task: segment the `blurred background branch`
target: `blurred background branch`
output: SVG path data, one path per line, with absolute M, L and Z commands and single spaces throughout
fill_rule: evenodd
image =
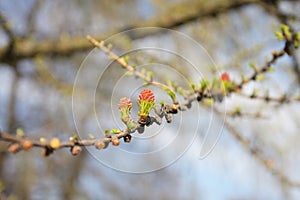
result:
M 258 0 L 236 0 L 232 1 L 220 1 L 217 3 L 204 3 L 200 1 L 197 3 L 183 2 L 173 6 L 163 13 L 146 21 L 142 20 L 116 30 L 112 30 L 97 36 L 95 38 L 99 40 L 103 40 L 116 33 L 134 28 L 149 27 L 175 28 L 205 17 L 214 17 L 225 12 L 228 12 L 234 9 L 238 9 L 246 5 L 259 2 Z M 73 36 L 69 38 L 65 38 L 58 41 L 49 40 L 37 41 L 31 38 L 26 38 L 18 40 L 15 44 L 15 48 L 11 52 L 10 60 L 7 59 L 6 53 L 10 47 L 8 46 L 0 48 L 0 61 L 5 62 L 10 62 L 12 59 L 16 61 L 22 59 L 31 58 L 39 54 L 52 55 L 68 55 L 76 52 L 90 49 L 91 45 L 82 35 L 78 36 Z M 35 5 L 29 15 L 29 32 L 33 30 L 33 21 L 32 17 L 40 6 L 41 2 L 36 1 Z M 13 35 L 10 30 L 7 22 L 2 24 L 5 30 L 11 39 Z M 156 34 L 149 32 L 144 35 L 139 35 L 131 36 L 131 39 L 137 39 L 149 35 Z M 0 20 L 4 17 L 0 16 Z

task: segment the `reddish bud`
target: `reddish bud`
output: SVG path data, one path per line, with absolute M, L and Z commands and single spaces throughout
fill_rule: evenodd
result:
M 21 149 L 21 147 L 19 143 L 11 143 L 8 147 L 8 151 L 14 154 L 18 153 Z
M 128 123 L 129 120 L 130 122 L 130 111 L 132 108 L 132 103 L 130 99 L 125 97 L 120 99 L 118 107 L 120 111 L 121 115 L 121 119 L 124 123 Z
M 131 110 L 132 106 L 132 103 L 130 99 L 126 97 L 120 99 L 118 107 L 119 109 L 120 110 L 125 108 L 126 109 Z
M 142 117 L 141 121 L 145 121 L 147 118 L 149 114 L 149 113 L 154 106 L 155 108 L 155 100 L 153 92 L 150 90 L 146 90 L 145 88 L 140 94 L 138 100 L 138 104 L 140 109 L 138 113 L 140 117 Z
M 138 101 L 139 101 L 139 103 L 143 101 L 144 100 L 150 103 L 154 103 L 155 101 L 154 95 L 152 91 L 150 90 L 144 89 L 146 90 L 144 90 L 140 93 Z
M 25 141 L 24 139 L 22 146 L 24 150 L 28 150 L 32 148 L 33 144 L 30 140 L 26 139 Z
M 228 81 L 229 82 L 230 81 L 230 77 L 229 77 L 228 73 L 223 73 L 221 76 L 221 80 L 224 81 Z
M 112 137 L 111 141 L 114 146 L 119 146 L 120 142 L 120 141 L 117 136 L 112 136 Z

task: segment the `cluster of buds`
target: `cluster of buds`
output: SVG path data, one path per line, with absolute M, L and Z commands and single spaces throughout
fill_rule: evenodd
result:
M 30 140 L 25 138 L 25 135 L 23 130 L 19 128 L 18 128 L 16 132 L 17 136 L 17 138 L 21 139 L 23 140 L 19 143 L 15 142 L 10 144 L 8 147 L 8 151 L 15 154 L 16 153 L 22 150 L 26 150 L 24 151 L 30 150 L 33 146 L 33 142 Z
M 235 90 L 236 88 L 236 86 L 233 81 L 231 81 L 229 74 L 225 72 L 226 73 L 221 74 L 220 80 L 221 79 L 224 90 L 224 94 L 227 95 L 228 95 L 228 93 Z
M 146 89 L 142 91 L 139 96 L 138 101 L 139 110 L 138 115 L 140 116 L 139 123 L 144 124 L 146 123 L 148 118 L 149 118 L 149 114 L 151 110 L 151 109 L 155 107 L 155 100 L 153 92 L 150 90 L 149 90 Z
M 149 114 L 152 108 L 154 108 L 155 104 L 155 100 L 153 92 L 150 90 L 144 89 L 140 94 L 138 100 L 139 111 L 138 114 L 140 116 L 139 123 L 142 124 L 147 124 L 147 122 L 149 118 Z M 128 129 L 132 129 L 135 125 L 130 116 L 130 111 L 132 108 L 132 103 L 130 99 L 126 97 L 120 99 L 118 107 L 120 111 L 121 115 L 121 120 L 126 124 Z
M 132 103 L 130 99 L 126 97 L 120 99 L 118 106 L 121 115 L 121 119 L 127 126 L 128 134 L 123 137 L 124 142 L 128 143 L 131 141 L 131 137 L 130 133 L 138 128 L 144 129 L 144 125 L 147 125 L 148 120 L 150 120 L 149 114 L 151 110 L 155 105 L 155 100 L 153 92 L 150 90 L 143 90 L 139 95 L 138 102 L 139 110 L 138 114 L 140 118 L 138 122 L 143 126 L 138 127 L 136 122 L 133 121 L 130 115 L 130 112 L 132 108 Z M 120 143 L 120 135 L 121 131 L 117 129 L 110 130 L 105 131 L 106 136 L 106 140 L 96 140 L 93 145 L 98 149 L 103 149 L 107 147 L 110 141 L 114 146 L 118 146 Z M 8 147 L 9 152 L 16 153 L 22 150 L 28 150 L 32 148 L 34 144 L 31 140 L 24 138 L 24 133 L 21 129 L 17 129 L 17 136 L 23 140 L 20 142 L 15 142 L 11 143 Z M 42 153 L 43 156 L 48 156 L 55 151 L 65 146 L 64 145 L 59 138 L 55 137 L 48 141 L 44 138 L 40 138 L 40 144 L 44 146 Z M 78 142 L 78 136 L 74 136 L 70 137 L 70 141 L 74 144 L 70 147 L 71 154 L 75 156 L 81 153 L 82 149 Z M 137 130 L 142 134 L 143 130 L 141 131 Z M 110 132 L 115 135 L 110 135 Z

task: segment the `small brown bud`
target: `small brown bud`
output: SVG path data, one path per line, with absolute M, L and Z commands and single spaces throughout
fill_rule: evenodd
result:
M 18 153 L 21 149 L 21 147 L 19 143 L 11 143 L 8 147 L 8 149 L 7 150 L 12 153 L 14 154 Z
M 111 141 L 114 146 L 119 146 L 120 142 L 120 141 L 117 136 L 112 136 L 112 137 Z
M 144 126 L 141 126 L 137 127 L 137 129 L 138 133 L 142 134 L 144 131 Z
M 42 155 L 42 156 L 46 157 L 50 155 L 52 152 L 53 154 L 53 150 L 47 147 L 45 148 L 43 148 L 41 153 Z
M 58 149 L 60 147 L 60 143 L 61 143 L 59 139 L 56 137 L 55 137 L 51 139 L 50 142 L 50 147 L 53 149 Z
M 105 137 L 107 138 L 111 138 L 110 131 L 109 130 L 105 130 Z
M 178 112 L 178 110 L 177 105 L 173 104 L 171 107 L 170 113 L 175 114 L 179 113 Z
M 108 147 L 108 142 L 101 140 L 97 141 L 96 141 L 94 145 L 97 149 L 104 149 Z
M 27 151 L 28 150 L 32 148 L 33 144 L 30 140 L 27 139 L 23 141 L 23 149 Z
M 39 139 L 40 143 L 45 144 L 46 144 L 47 140 L 43 137 L 42 137 Z
M 82 148 L 80 146 L 76 145 L 72 147 L 71 148 L 70 150 L 72 155 L 75 156 L 80 154 L 82 150 Z
M 266 161 L 266 164 L 269 169 L 273 169 L 275 164 L 274 160 L 270 159 Z
M 129 143 L 131 140 L 132 135 L 131 137 L 131 135 L 127 135 L 123 137 L 124 142 Z
M 138 121 L 138 123 L 142 125 L 146 125 L 149 120 L 148 121 L 149 116 L 147 115 L 140 115 L 140 117 Z
M 165 117 L 165 118 L 167 122 L 167 123 L 171 123 L 172 119 L 172 116 L 170 114 L 166 114 Z
M 186 111 L 187 110 L 187 106 L 183 105 L 181 105 L 177 108 L 181 111 Z
M 155 116 L 154 117 L 155 121 L 153 121 L 159 125 L 161 125 L 162 121 L 162 119 L 157 115 Z
M 241 92 L 241 89 L 240 88 L 236 88 L 234 92 L 238 94 L 242 93 Z

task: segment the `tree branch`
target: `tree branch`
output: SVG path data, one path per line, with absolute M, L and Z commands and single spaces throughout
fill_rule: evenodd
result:
M 286 184 L 291 187 L 295 187 L 300 188 L 300 183 L 290 180 L 286 175 L 281 172 L 281 170 L 275 168 L 274 165 L 274 161 L 271 159 L 267 158 L 264 154 L 261 149 L 253 147 L 251 147 L 250 141 L 242 136 L 234 127 L 234 126 L 229 125 L 229 123 L 226 123 L 226 126 L 229 131 L 234 138 L 243 145 L 244 148 L 249 151 L 251 155 L 252 155 L 262 164 L 266 167 L 266 169 L 270 170 L 274 176 L 278 178 L 281 182 Z
M 149 27 L 159 27 L 172 29 L 187 23 L 206 17 L 213 17 L 219 14 L 233 10 L 241 7 L 247 5 L 259 2 L 259 0 L 236 0 L 232 1 L 221 1 L 217 3 L 211 3 L 207 4 L 186 2 L 178 4 L 172 8 L 167 12 L 157 16 L 147 21 L 140 21 L 133 25 L 128 25 L 127 28 L 120 30 L 113 30 L 95 37 L 98 40 L 103 40 L 116 33 L 134 28 Z M 73 53 L 90 49 L 91 46 L 89 42 L 85 40 L 82 36 L 75 36 L 68 39 L 57 41 L 44 40 L 39 42 L 31 39 L 18 39 L 15 43 L 15 48 L 12 50 L 10 58 L 7 58 L 5 52 L 7 52 L 8 46 L 0 48 L 0 62 L 10 62 L 11 59 L 16 60 L 27 58 L 32 58 L 38 54 L 51 55 L 68 55 Z M 149 32 L 138 35 L 130 36 L 134 39 L 144 37 L 155 34 L 155 32 Z M 180 12 L 177 11 L 181 8 Z
M 94 46 L 99 48 L 107 54 L 111 59 L 116 60 L 119 64 L 137 77 L 143 80 L 147 83 L 155 86 L 160 88 L 164 90 L 167 89 L 173 92 L 173 88 L 159 82 L 152 80 L 152 78 L 150 77 L 148 77 L 142 73 L 138 71 L 132 66 L 123 58 L 120 57 L 113 52 L 107 47 L 105 46 L 104 41 L 99 42 L 95 39 L 92 37 L 88 35 L 87 38 L 87 40 L 91 42 Z
M 0 12 L 0 23 L 2 28 L 6 34 L 9 38 L 9 40 L 13 40 L 11 39 L 14 38 L 14 35 L 11 29 L 10 23 L 8 22 L 4 15 Z
M 173 99 L 173 105 L 168 105 L 162 102 L 160 108 L 155 108 L 156 115 L 153 117 L 148 116 L 142 117 L 135 123 L 126 112 L 121 118 L 128 128 L 123 130 L 111 130 L 112 136 L 108 131 L 105 138 L 101 139 L 92 138 L 88 139 L 80 139 L 77 137 L 71 137 L 69 142 L 62 142 L 57 138 L 52 138 L 49 142 L 45 139 L 38 141 L 28 139 L 21 135 L 14 136 L 0 131 L 0 140 L 7 141 L 11 143 L 8 150 L 14 153 L 18 152 L 20 150 L 27 150 L 33 147 L 39 147 L 44 149 L 43 153 L 46 157 L 55 150 L 68 147 L 73 155 L 79 154 L 81 150 L 81 146 L 94 146 L 99 149 L 106 148 L 110 142 L 114 145 L 119 145 L 119 139 L 123 137 L 125 142 L 129 142 L 126 137 L 135 132 L 144 133 L 144 126 L 149 126 L 155 123 L 159 125 L 162 123 L 162 118 L 165 118 L 169 124 L 172 120 L 171 114 L 176 114 L 180 111 L 184 111 L 190 108 L 193 101 L 197 101 L 200 102 L 206 99 L 222 102 L 225 95 L 229 95 L 231 93 L 239 93 L 243 86 L 251 81 L 255 81 L 259 74 L 267 72 L 269 67 L 277 61 L 277 59 L 286 54 L 292 54 L 290 46 L 294 44 L 294 41 L 299 40 L 298 35 L 296 38 L 295 33 L 290 33 L 288 27 L 282 26 L 282 33 L 281 37 L 286 41 L 285 45 L 281 51 L 272 51 L 273 58 L 267 62 L 259 69 L 253 66 L 254 72 L 250 77 L 244 79 L 238 84 L 229 81 L 229 77 L 226 73 L 226 78 L 219 80 L 216 89 L 214 82 L 211 84 L 206 80 L 202 80 L 200 86 L 191 85 L 192 91 L 182 89 L 181 93 L 179 88 L 165 85 L 161 83 L 153 81 L 152 78 L 147 77 L 142 73 L 138 71 L 128 63 L 125 58 L 117 56 L 111 49 L 105 46 L 104 42 L 100 42 L 89 36 L 87 38 L 93 45 L 99 48 L 103 51 L 110 57 L 120 63 L 122 67 L 126 69 L 134 75 L 150 84 L 152 84 L 165 90 Z M 181 104 L 175 100 L 175 92 L 180 93 L 184 98 L 184 102 Z M 151 96 L 153 103 L 155 103 L 153 95 Z M 131 126 L 126 122 L 131 122 Z M 170 95 L 171 90 L 174 94 Z M 131 103 L 126 100 L 125 103 Z M 148 100 L 150 97 L 146 97 Z
M 0 49 L 0 57 L 4 57 L 5 59 L 6 57 L 7 63 L 12 64 L 10 63 L 15 63 L 17 62 L 13 62 L 11 58 L 14 56 L 15 46 L 16 42 L 16 38 L 14 34 L 11 29 L 11 26 L 9 22 L 1 12 L 0 13 L 0 23 L 2 28 L 6 34 L 8 38 L 8 43 L 6 47 Z M 1 58 L 0 59 L 1 61 Z

